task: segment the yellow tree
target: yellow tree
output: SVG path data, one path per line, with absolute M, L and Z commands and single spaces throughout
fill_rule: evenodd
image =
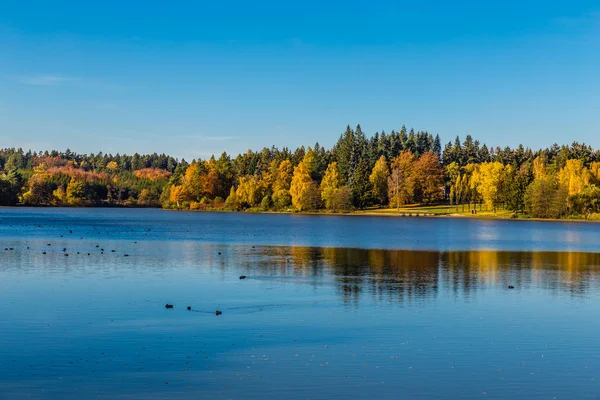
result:
M 281 161 L 274 172 L 275 177 L 272 188 L 274 193 L 280 190 L 289 190 L 291 183 L 293 175 L 293 166 L 291 161 L 286 159 L 286 160 Z
M 188 200 L 199 201 L 202 196 L 202 186 L 200 181 L 201 167 L 198 162 L 194 162 L 188 166 L 185 172 L 183 179 L 183 191 L 181 194 Z
M 61 205 L 67 203 L 67 197 L 65 189 L 63 185 L 60 185 L 57 189 L 53 191 L 53 196 L 56 205 Z
M 546 158 L 545 156 L 539 156 L 534 159 L 532 168 L 533 170 L 534 179 L 540 179 L 545 176 L 547 175 Z
M 78 205 L 82 204 L 85 194 L 85 183 L 83 180 L 72 178 L 67 186 L 66 195 L 67 202 L 71 205 Z
M 106 169 L 113 173 L 114 173 L 118 172 L 119 168 L 119 166 L 116 161 L 111 161 L 106 165 Z
M 210 198 L 214 198 L 221 190 L 221 184 L 219 174 L 217 168 L 216 161 L 213 156 L 211 159 L 203 163 L 204 168 L 200 171 L 197 177 L 199 181 L 198 190 L 200 190 L 199 196 L 206 196 Z
M 316 184 L 312 179 L 309 170 L 309 164 L 304 160 L 295 167 L 290 187 L 290 192 L 292 203 L 296 210 L 301 211 L 317 208 L 319 192 Z
M 383 154 L 376 162 L 369 179 L 373 187 L 373 192 L 374 196 L 378 199 L 380 204 L 384 205 L 387 201 L 388 191 L 388 179 L 390 175 L 389 169 L 387 163 L 386 157 Z
M 338 172 L 337 162 L 331 162 L 328 166 L 320 186 L 321 194 L 321 198 L 325 203 L 326 208 L 330 210 L 334 210 L 336 192 L 337 192 L 340 186 L 339 171 Z
M 264 189 L 261 181 L 259 177 L 255 176 L 244 176 L 239 178 L 239 183 L 236 192 L 236 197 L 238 205 L 243 207 L 248 206 L 252 207 L 257 206 L 260 202 L 262 198 L 264 193 Z
M 589 169 L 593 183 L 597 185 L 600 184 L 600 162 L 591 162 L 590 165 Z
M 468 201 L 469 205 L 472 203 L 477 203 L 480 197 L 479 193 L 477 189 L 477 183 L 476 179 L 479 173 L 480 164 L 475 164 L 471 163 L 463 167 L 464 174 L 461 179 L 461 185 L 463 193 L 463 199 Z
M 585 186 L 589 184 L 590 178 L 590 172 L 583 165 L 583 161 L 572 159 L 567 161 L 565 167 L 560 170 L 557 176 L 559 185 L 567 190 L 569 195 L 577 194 L 582 192 Z
M 151 205 L 152 203 L 151 195 L 149 190 L 145 188 L 140 193 L 137 200 L 137 204 L 139 205 L 148 206 L 146 205 Z
M 413 200 L 415 185 L 413 172 L 414 168 L 415 157 L 410 150 L 404 150 L 395 158 L 391 161 L 391 173 L 388 179 L 388 194 L 390 202 L 390 206 L 398 207 Z
M 180 203 L 184 201 L 185 199 L 185 190 L 183 186 L 179 185 L 175 186 L 170 187 L 169 197 L 169 203 L 174 204 L 178 207 L 180 207 Z
M 493 209 L 502 201 L 503 187 L 512 170 L 510 166 L 505 166 L 499 162 L 484 162 L 479 165 L 479 167 L 473 170 L 472 179 L 472 185 L 482 197 L 488 208 Z
M 274 204 L 277 209 L 284 209 L 290 205 L 291 203 L 290 187 L 293 175 L 293 168 L 292 163 L 288 160 L 284 160 L 275 168 L 273 168 L 273 173 L 274 177 L 272 187 L 273 194 L 272 199 Z

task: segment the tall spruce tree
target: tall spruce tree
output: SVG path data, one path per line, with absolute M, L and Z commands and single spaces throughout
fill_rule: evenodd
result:
M 350 188 L 354 206 L 360 209 L 365 208 L 370 202 L 372 198 L 372 186 L 369 178 L 371 172 L 367 160 L 363 158 L 361 158 L 353 172 L 350 182 Z

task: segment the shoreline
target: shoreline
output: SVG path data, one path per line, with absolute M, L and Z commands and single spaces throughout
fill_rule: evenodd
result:
M 243 211 L 220 209 L 191 210 L 189 209 L 172 209 L 148 206 L 147 207 L 114 205 L 106 206 L 83 206 L 79 207 L 57 206 L 59 207 L 42 205 L 37 206 L 27 205 L 16 205 L 14 206 L 0 206 L 0 209 L 17 209 L 21 208 L 44 209 L 60 208 L 71 209 L 152 209 L 177 212 L 201 212 L 252 214 L 272 214 L 295 215 L 322 216 L 350 216 L 357 217 L 361 216 L 416 219 L 421 218 L 469 219 L 503 221 L 524 221 L 547 222 L 566 222 L 589 223 L 600 223 L 600 220 L 596 220 L 569 218 L 535 218 L 531 217 L 513 218 L 501 216 L 487 215 L 463 215 L 455 213 L 447 214 L 438 214 L 414 211 L 410 212 L 410 216 L 408 211 L 398 212 L 380 212 L 372 210 L 361 210 L 345 212 L 291 211 L 271 211 L 249 210 Z
M 342 213 L 330 212 L 325 212 L 305 211 L 301 212 L 293 211 L 260 211 L 256 210 L 248 211 L 239 211 L 218 209 L 198 210 L 174 209 L 167 209 L 159 208 L 162 210 L 180 212 L 204 212 L 227 213 L 250 214 L 300 215 L 315 216 L 330 216 L 334 217 L 345 216 L 359 217 L 362 216 L 377 217 L 400 218 L 415 219 L 422 218 L 431 219 L 435 218 L 456 219 L 469 219 L 484 220 L 507 221 L 524 221 L 547 222 L 566 222 L 589 223 L 600 223 L 600 220 L 575 219 L 561 218 L 563 219 L 549 218 L 535 218 L 531 217 L 519 218 L 509 218 L 500 216 L 484 215 L 439 214 L 421 213 L 411 216 L 394 213 L 388 213 L 368 211 L 354 211 Z

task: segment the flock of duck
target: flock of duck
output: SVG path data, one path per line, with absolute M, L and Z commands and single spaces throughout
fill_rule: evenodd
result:
M 175 305 L 167 303 L 165 306 L 166 309 L 173 309 Z M 216 310 L 215 313 L 216 316 L 218 316 L 222 314 L 222 311 L 218 310 Z M 238 278 L 241 280 L 246 279 L 246 275 L 242 275 Z M 191 306 L 187 306 L 187 310 L 190 311 L 192 310 Z M 221 254 L 220 252 L 219 254 Z
M 104 254 L 105 248 L 100 248 L 99 244 L 94 246 L 100 250 L 100 254 Z M 166 309 L 173 309 L 175 305 L 167 303 L 165 306 Z M 67 253 L 67 248 L 63 247 L 62 252 L 63 250 L 64 256 L 69 256 L 69 253 Z M 218 316 L 222 314 L 222 311 L 216 310 L 214 315 Z M 12 247 L 8 247 L 3 250 L 11 251 L 15 249 Z M 240 280 L 246 279 L 246 275 L 238 276 Z M 191 306 L 187 306 L 187 310 L 190 311 L 192 310 Z M 47 255 L 47 251 L 42 251 L 42 255 Z M 70 229 L 68 229 L 69 233 L 73 235 L 73 231 Z M 111 253 L 115 253 L 117 251 L 112 248 Z M 123 254 L 124 257 L 129 257 L 129 254 Z M 52 243 L 47 243 L 47 246 L 52 246 Z M 92 254 L 88 252 L 87 255 L 89 256 Z M 28 245 L 26 249 L 31 249 Z M 133 242 L 137 244 L 139 242 L 135 241 Z M 219 252 L 217 253 L 220 255 L 223 253 Z M 60 235 L 61 238 L 65 235 Z M 77 254 L 81 254 L 78 251 Z M 254 248 L 256 246 L 251 246 Z

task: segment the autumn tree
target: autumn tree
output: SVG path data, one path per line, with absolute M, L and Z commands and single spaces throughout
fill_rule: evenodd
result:
M 170 188 L 169 195 L 169 199 L 170 203 L 175 205 L 180 208 L 182 202 L 185 201 L 185 191 L 184 186 L 173 186 Z
M 565 167 L 561 169 L 557 175 L 557 179 L 560 186 L 566 189 L 568 194 L 571 195 L 581 193 L 590 180 L 590 172 L 583 166 L 583 162 L 580 160 L 571 159 L 566 161 Z
M 217 196 L 221 193 L 221 185 L 222 185 L 217 167 L 216 159 L 212 156 L 209 160 L 204 162 L 204 166 L 199 176 L 200 184 L 201 189 L 202 187 L 202 197 L 207 197 L 211 199 Z
M 318 208 L 319 198 L 319 191 L 316 183 L 312 179 L 309 170 L 309 165 L 304 160 L 294 168 L 294 172 L 290 187 L 290 192 L 292 203 L 296 210 L 301 211 L 310 210 Z
M 504 200 L 504 185 L 508 182 L 507 178 L 511 175 L 512 169 L 508 164 L 506 166 L 499 162 L 486 162 L 478 165 L 478 167 L 474 170 L 472 178 L 472 185 L 481 196 L 488 208 L 495 210 L 496 206 Z
M 259 177 L 247 175 L 239 178 L 239 182 L 236 191 L 236 199 L 238 206 L 243 208 L 248 207 L 253 207 L 259 205 L 265 194 L 265 188 Z
M 66 192 L 66 199 L 69 205 L 82 205 L 85 199 L 85 182 L 79 179 L 71 179 L 67 187 Z
M 236 189 L 233 185 L 230 189 L 230 191 L 229 195 L 226 199 L 225 202 L 225 206 L 230 209 L 236 209 L 238 204 L 236 194 Z
M 149 190 L 147 189 L 142 189 L 142 190 L 139 195 L 137 200 L 137 204 L 141 206 L 149 206 L 153 205 L 153 201 Z
M 444 177 L 444 173 L 438 157 L 435 153 L 429 151 L 422 154 L 421 157 L 414 162 L 413 173 L 413 181 L 414 179 L 417 195 L 417 199 L 419 202 L 430 203 L 439 200 L 443 197 Z
M 291 205 L 291 201 L 290 188 L 293 175 L 293 167 L 291 161 L 286 159 L 277 164 L 276 160 L 273 165 L 277 165 L 273 172 L 274 178 L 272 186 L 272 201 L 275 208 L 279 210 L 283 210 Z
M 548 171 L 547 170 L 547 161 L 545 156 L 544 155 L 540 155 L 533 160 L 532 172 L 535 179 L 539 179 L 547 175 Z
M 119 166 L 117 162 L 113 160 L 114 161 L 110 161 L 106 166 L 106 169 L 110 171 L 111 173 L 115 173 L 118 172 L 119 168 Z
M 202 168 L 203 166 L 198 162 L 194 162 L 188 166 L 183 177 L 183 183 L 181 191 L 178 195 L 183 197 L 183 199 L 191 201 L 199 201 L 202 196 L 203 188 L 201 183 L 200 176 L 203 172 Z M 181 189 L 177 189 L 178 191 Z
M 388 193 L 388 179 L 390 174 L 385 155 L 382 155 L 376 162 L 369 177 L 371 183 L 373 188 L 373 194 L 380 204 L 382 205 L 387 203 Z
M 414 168 L 415 157 L 410 150 L 404 150 L 397 157 L 392 160 L 391 167 L 391 173 L 388 179 L 388 195 L 390 203 L 390 206 L 397 207 L 408 203 L 413 200 L 415 185 L 413 172 Z
M 22 202 L 26 204 L 35 205 L 48 205 L 52 203 L 53 197 L 53 188 L 51 184 L 47 179 L 47 175 L 43 174 L 36 174 L 29 179 L 28 190 L 22 195 Z
M 331 162 L 327 168 L 320 186 L 321 198 L 325 205 L 326 209 L 333 211 L 346 211 L 352 209 L 352 193 L 347 185 L 342 186 L 337 162 Z

